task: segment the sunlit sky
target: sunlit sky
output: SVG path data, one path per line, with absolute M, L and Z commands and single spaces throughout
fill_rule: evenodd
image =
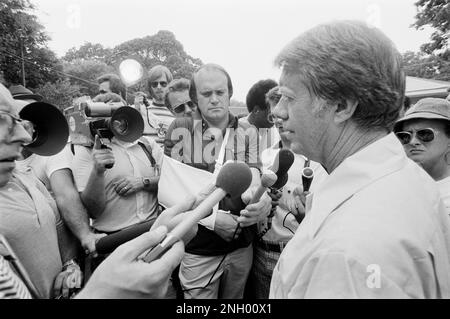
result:
M 410 51 L 418 51 L 421 44 L 428 42 L 432 29 L 426 29 L 421 31 L 411 27 L 416 13 L 415 0 L 245 0 L 129 0 L 125 1 L 107 0 L 31 0 L 37 7 L 35 13 L 52 39 L 49 43 L 49 47 L 62 57 L 70 47 L 78 47 L 86 42 L 99 43 L 106 47 L 112 47 L 125 41 L 154 34 L 161 30 L 170 30 L 183 45 L 186 52 L 193 57 L 199 58 L 205 63 L 212 62 L 220 64 L 230 73 L 234 88 L 234 98 L 240 101 L 244 101 L 249 88 L 260 79 L 272 78 L 278 80 L 279 70 L 273 66 L 273 60 L 282 47 L 300 33 L 320 23 L 338 19 L 357 19 L 378 27 L 393 40 L 400 52 Z

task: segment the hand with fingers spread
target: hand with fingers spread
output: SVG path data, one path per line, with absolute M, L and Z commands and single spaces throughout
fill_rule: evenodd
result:
M 126 196 L 134 194 L 137 192 L 141 191 L 144 187 L 143 181 L 142 177 L 126 176 L 122 176 L 124 177 L 119 178 L 113 183 L 116 193 L 121 196 Z
M 77 296 L 77 298 L 102 298 L 113 299 L 136 298 L 163 298 L 166 293 L 171 275 L 176 266 L 180 263 L 184 253 L 184 245 L 180 240 L 176 243 L 158 259 L 148 263 L 138 259 L 139 256 L 147 250 L 156 245 L 162 240 L 167 233 L 167 227 L 161 226 L 142 235 L 120 246 L 104 261 L 99 266 L 92 275 L 85 287 Z
M 94 165 L 94 169 L 97 174 L 103 174 L 107 168 L 108 165 L 114 165 L 114 156 L 112 150 L 109 148 L 102 148 L 102 144 L 98 135 L 96 135 L 95 138 L 94 146 L 92 152 L 92 156 Z

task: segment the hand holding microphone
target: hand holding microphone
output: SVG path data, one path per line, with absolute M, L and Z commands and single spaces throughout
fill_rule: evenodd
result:
M 242 162 L 232 162 L 224 165 L 217 176 L 216 184 L 217 188 L 194 209 L 190 212 L 186 212 L 184 217 L 165 237 L 161 242 L 145 253 L 140 258 L 146 262 L 150 262 L 158 258 L 175 243 L 182 239 L 191 229 L 195 227 L 199 221 L 210 214 L 212 208 L 222 199 L 227 195 L 234 197 L 240 196 L 249 186 L 252 179 L 252 175 L 248 166 Z

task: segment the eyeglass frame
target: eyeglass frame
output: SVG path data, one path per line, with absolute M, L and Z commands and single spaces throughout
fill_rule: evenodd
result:
M 17 125 L 18 125 L 19 123 L 32 138 L 35 132 L 34 125 L 31 121 L 25 120 L 22 119 L 17 116 L 16 116 L 9 112 L 0 110 L 0 115 L 3 114 L 9 116 L 11 119 L 11 124 L 8 125 L 8 131 L 9 135 L 13 135 Z M 29 131 L 24 125 L 28 123 L 31 124 L 32 132 Z
M 172 111 L 175 113 L 179 114 L 183 112 L 185 109 L 186 105 L 186 103 L 189 108 L 193 109 L 195 106 L 193 102 L 189 100 L 190 101 L 188 101 L 181 103 L 174 107 L 172 107 Z M 175 111 L 182 106 L 183 106 L 183 109 L 179 111 Z
M 397 137 L 402 144 L 403 145 L 409 144 L 412 140 L 414 136 L 422 143 L 430 143 L 434 141 L 439 132 L 432 128 L 423 128 L 421 129 L 409 131 L 403 131 L 395 132 L 396 137 Z M 417 133 L 425 130 L 429 130 L 433 133 L 433 137 L 432 139 L 428 141 L 424 141 L 421 137 L 418 137 L 421 135 L 417 135 Z M 408 134 L 409 138 L 408 142 L 404 143 L 403 143 L 402 139 L 398 136 L 399 133 L 404 134 Z
M 166 81 L 153 81 L 151 82 L 150 83 L 151 87 L 155 89 L 156 88 L 157 88 L 159 84 L 162 88 L 166 88 L 168 84 L 168 82 Z

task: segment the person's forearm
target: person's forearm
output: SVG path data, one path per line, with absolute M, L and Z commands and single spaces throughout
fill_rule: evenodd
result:
M 58 240 L 58 244 L 61 257 L 61 260 L 63 264 L 68 261 L 77 257 L 79 252 L 79 246 L 74 236 L 70 231 L 63 221 L 64 220 L 60 220 L 60 222 L 56 225 Z
M 83 203 L 87 209 L 90 217 L 94 219 L 98 217 L 102 214 L 106 204 L 105 183 L 104 177 L 104 173 L 97 173 L 94 168 L 91 173 L 86 187 L 80 196 Z
M 91 232 L 89 224 L 89 218 L 86 210 L 81 201 L 80 196 L 76 190 L 70 170 L 58 170 L 51 175 L 50 181 L 57 205 L 64 221 L 76 237 L 82 242 Z

